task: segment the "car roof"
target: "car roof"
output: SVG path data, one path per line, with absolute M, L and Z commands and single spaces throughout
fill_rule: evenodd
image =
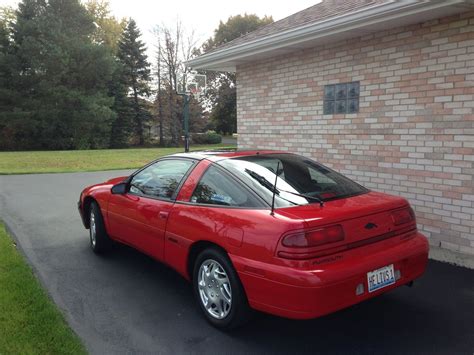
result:
M 264 154 L 279 154 L 284 153 L 289 154 L 289 152 L 277 150 L 270 150 L 266 149 L 262 150 L 243 150 L 232 148 L 227 149 L 206 150 L 202 151 L 192 151 L 188 153 L 178 153 L 171 155 L 174 157 L 185 157 L 200 160 L 206 159 L 214 161 L 223 160 L 221 159 L 231 158 Z

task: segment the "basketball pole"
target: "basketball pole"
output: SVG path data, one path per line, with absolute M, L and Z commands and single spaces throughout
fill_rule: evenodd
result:
M 189 136 L 189 106 L 190 96 L 189 94 L 185 94 L 183 95 L 184 101 L 184 105 L 183 109 L 184 113 L 184 122 L 185 140 L 184 138 L 185 152 L 189 152 L 190 141 Z
M 185 153 L 189 152 L 190 145 L 189 132 L 189 110 L 190 94 L 186 93 L 178 93 L 178 95 L 183 97 L 183 115 L 184 137 L 184 143 Z

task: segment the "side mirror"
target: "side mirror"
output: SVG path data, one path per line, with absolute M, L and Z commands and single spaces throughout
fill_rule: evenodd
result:
M 124 194 L 128 191 L 127 190 L 128 183 L 124 182 L 121 182 L 121 183 L 114 185 L 111 189 L 111 193 L 114 194 Z

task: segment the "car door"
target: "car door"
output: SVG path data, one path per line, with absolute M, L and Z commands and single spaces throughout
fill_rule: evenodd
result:
M 270 215 L 268 206 L 235 178 L 217 166 L 209 162 L 204 161 L 195 169 L 186 181 L 181 190 L 175 206 L 170 213 L 169 222 L 166 232 L 165 247 L 165 262 L 186 276 L 188 271 L 187 259 L 190 245 L 197 241 L 202 240 L 210 241 L 225 248 L 229 252 L 237 254 L 242 245 L 244 233 L 251 237 L 255 234 L 259 236 L 276 226 Z
M 134 175 L 131 180 L 126 194 L 111 196 L 108 206 L 109 232 L 113 237 L 142 251 L 160 260 L 163 260 L 164 244 L 164 237 L 169 213 L 173 206 L 176 195 L 184 178 L 195 162 L 190 159 L 171 159 L 167 158 L 156 162 L 146 167 Z

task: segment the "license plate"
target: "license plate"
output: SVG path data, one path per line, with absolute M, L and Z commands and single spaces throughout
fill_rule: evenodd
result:
M 394 268 L 393 264 L 386 266 L 373 271 L 367 273 L 368 284 L 368 288 L 369 292 L 373 292 L 380 289 L 392 284 L 396 283 L 395 277 Z

